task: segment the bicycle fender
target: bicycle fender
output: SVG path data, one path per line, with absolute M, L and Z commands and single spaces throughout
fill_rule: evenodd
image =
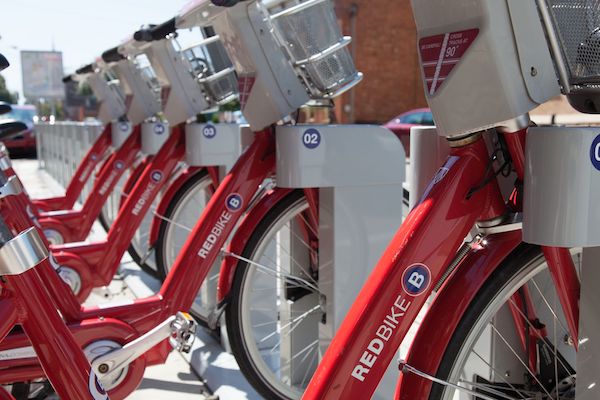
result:
M 521 242 L 521 230 L 491 235 L 486 238 L 487 243 L 483 249 L 471 251 L 442 286 L 426 314 L 411 344 L 405 362 L 414 368 L 432 375 L 436 374 L 445 351 L 458 325 L 471 302 L 486 281 L 502 262 Z M 404 400 L 427 399 L 431 388 L 432 382 L 414 374 L 401 372 L 396 390 L 396 394 L 394 398 Z
M 227 253 L 241 254 L 248 242 L 253 232 L 272 207 L 292 192 L 294 189 L 275 188 L 264 195 L 256 205 L 244 216 L 227 248 Z M 217 289 L 217 304 L 221 303 L 228 295 L 230 292 L 238 261 L 236 258 L 227 256 L 222 259 Z

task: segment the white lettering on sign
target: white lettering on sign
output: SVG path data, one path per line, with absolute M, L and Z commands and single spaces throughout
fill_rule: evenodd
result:
M 371 370 L 387 343 L 392 337 L 394 332 L 412 303 L 401 295 L 398 295 L 395 301 L 391 307 L 389 313 L 387 313 L 382 322 L 375 332 L 373 339 L 369 343 L 352 371 L 352 377 L 363 382 Z
M 102 186 L 99 192 L 100 195 L 104 195 L 108 190 L 110 186 L 118 174 L 119 172 L 115 170 L 113 170 L 106 181 L 105 182 Z
M 95 163 L 91 162 L 85 167 L 84 171 L 80 177 L 79 181 L 83 183 L 84 182 L 87 180 L 93 169 L 94 164 Z
M 231 220 L 232 214 L 224 210 L 223 212 L 215 224 L 211 229 L 210 233 L 207 237 L 200 250 L 197 255 L 205 260 L 213 248 L 215 244 L 219 238 L 223 233 L 225 229 Z
M 132 214 L 137 215 L 141 212 L 141 210 L 143 207 L 148 201 L 151 196 L 152 192 L 157 186 L 156 184 L 150 182 L 140 197 L 133 209 Z

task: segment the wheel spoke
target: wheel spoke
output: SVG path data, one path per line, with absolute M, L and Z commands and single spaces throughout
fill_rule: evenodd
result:
M 517 353 L 504 336 L 500 332 L 492 322 L 490 325 L 493 330 L 501 339 L 513 354 L 529 373 L 531 376 L 549 397 L 551 397 L 550 393 L 546 389 L 539 380 L 536 375 L 522 359 Z
M 252 266 L 256 267 L 257 270 L 265 273 L 273 277 L 286 279 L 292 283 L 302 284 L 306 287 L 312 289 L 315 293 L 320 293 L 319 289 L 313 283 L 309 282 L 305 279 L 289 274 L 283 273 L 264 265 L 253 261 L 247 258 L 229 252 L 223 251 L 223 255 L 233 257 L 245 262 Z

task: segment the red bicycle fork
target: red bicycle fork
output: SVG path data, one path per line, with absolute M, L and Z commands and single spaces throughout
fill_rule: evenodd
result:
M 467 308 L 476 297 L 483 285 L 492 275 L 497 268 L 521 243 L 521 230 L 507 232 L 489 235 L 485 237 L 487 244 L 480 249 L 471 250 L 440 289 L 421 324 L 408 353 L 406 363 L 416 369 L 435 376 L 445 351 Z M 544 327 L 535 321 L 537 317 L 529 291 L 525 285 L 521 290 L 511 297 L 508 305 L 513 317 L 515 327 L 531 371 L 537 372 L 537 341 L 547 336 Z M 401 373 L 395 398 L 410 400 L 428 398 L 432 382 L 412 373 Z M 504 134 L 513 165 L 521 182 L 524 176 L 526 128 L 522 130 Z M 558 258 L 564 261 L 562 270 L 570 273 L 575 271 L 572 259 L 567 249 L 557 249 L 555 254 L 545 255 L 549 264 Z M 517 200 L 522 198 L 522 194 L 516 189 L 511 196 L 511 201 L 515 211 L 522 211 L 521 205 Z M 569 311 L 565 310 L 565 314 L 577 315 L 577 307 L 571 306 Z M 572 299 L 577 297 L 574 293 L 579 290 L 571 290 Z M 558 290 L 565 291 L 557 285 Z
M 548 265 L 548 268 L 558 295 L 575 348 L 577 349 L 578 345 L 579 311 L 579 305 L 580 285 L 573 259 L 568 249 L 545 246 L 541 246 Z M 518 179 L 523 183 L 525 172 L 525 153 L 527 128 L 513 133 L 504 133 L 504 135 Z M 518 327 L 522 329 L 522 318 L 521 321 L 514 320 Z M 535 358 L 531 354 L 530 359 Z M 531 299 L 526 300 L 531 303 Z M 531 334 L 537 334 L 536 331 Z M 529 296 L 527 291 L 526 296 Z
M 482 137 L 476 135 L 471 137 L 472 143 L 459 148 L 453 148 L 447 162 L 437 173 L 421 201 L 411 212 L 394 237 L 372 274 L 355 301 L 322 360 L 304 395 L 304 399 L 355 398 L 370 398 L 421 308 L 450 263 L 476 221 L 494 219 L 504 214 L 505 206 L 496 181 L 492 180 L 485 185 L 480 184 L 489 178 L 485 172 L 489 163 L 489 155 Z

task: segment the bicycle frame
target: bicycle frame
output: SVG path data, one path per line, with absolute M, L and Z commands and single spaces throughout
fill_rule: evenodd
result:
M 90 244 L 80 243 L 67 244 L 53 247 L 53 251 L 59 264 L 75 269 L 80 275 L 82 279 L 82 287 L 78 297 L 82 302 L 94 287 L 103 286 L 110 283 L 119 265 L 120 261 L 153 201 L 164 186 L 179 161 L 183 159 L 185 152 L 185 140 L 184 125 L 178 125 L 172 129 L 172 133 L 160 150 L 147 164 L 138 179 L 136 184 L 123 204 L 104 241 Z
M 114 338 L 121 343 L 126 343 L 147 332 L 178 311 L 190 308 L 203 281 L 207 275 L 230 234 L 262 182 L 275 171 L 275 154 L 274 131 L 270 128 L 255 134 L 253 142 L 236 163 L 217 190 L 190 235 L 159 293 L 150 297 L 111 307 L 103 306 L 81 307 L 72 295 L 65 294 L 65 285 L 50 265 L 44 265 L 42 272 L 52 296 L 78 342 L 82 346 L 99 339 Z M 20 360 L 0 361 L 0 368 L 8 368 L 1 378 L 3 382 L 35 379 L 43 376 L 35 358 L 26 358 Z M 169 352 L 170 345 L 164 342 L 130 365 L 135 374 L 118 392 L 122 394 L 134 389 L 141 378 L 140 365 L 164 362 Z M 28 346 L 28 339 L 23 334 L 11 334 L 0 346 L 0 351 Z M 127 202 L 135 201 L 130 197 Z
M 112 143 L 111 134 L 111 124 L 107 124 L 100 135 L 93 144 L 79 164 L 65 191 L 65 196 L 31 200 L 38 210 L 45 211 L 65 210 L 72 209 L 75 203 L 81 194 L 86 183 L 99 163 L 106 158 L 105 156 Z
M 83 241 L 89 233 L 93 224 L 114 188 L 123 174 L 133 163 L 141 146 L 141 126 L 136 124 L 131 134 L 120 148 L 110 156 L 103 166 L 91 192 L 81 210 L 75 210 L 48 212 L 36 215 L 44 229 L 51 229 L 59 232 L 66 242 Z
M 46 257 L 37 266 L 17 275 L 3 275 L 3 290 L 0 299 L 0 339 L 4 339 L 16 324 L 20 325 L 31 342 L 36 354 L 44 368 L 44 372 L 61 398 L 78 399 L 92 399 L 99 400 L 108 398 L 106 393 L 98 383 L 94 374 L 86 358 L 58 313 L 46 290 L 44 282 L 37 270 L 42 264 L 49 263 Z M 4 391 L 2 398 L 13 398 Z

